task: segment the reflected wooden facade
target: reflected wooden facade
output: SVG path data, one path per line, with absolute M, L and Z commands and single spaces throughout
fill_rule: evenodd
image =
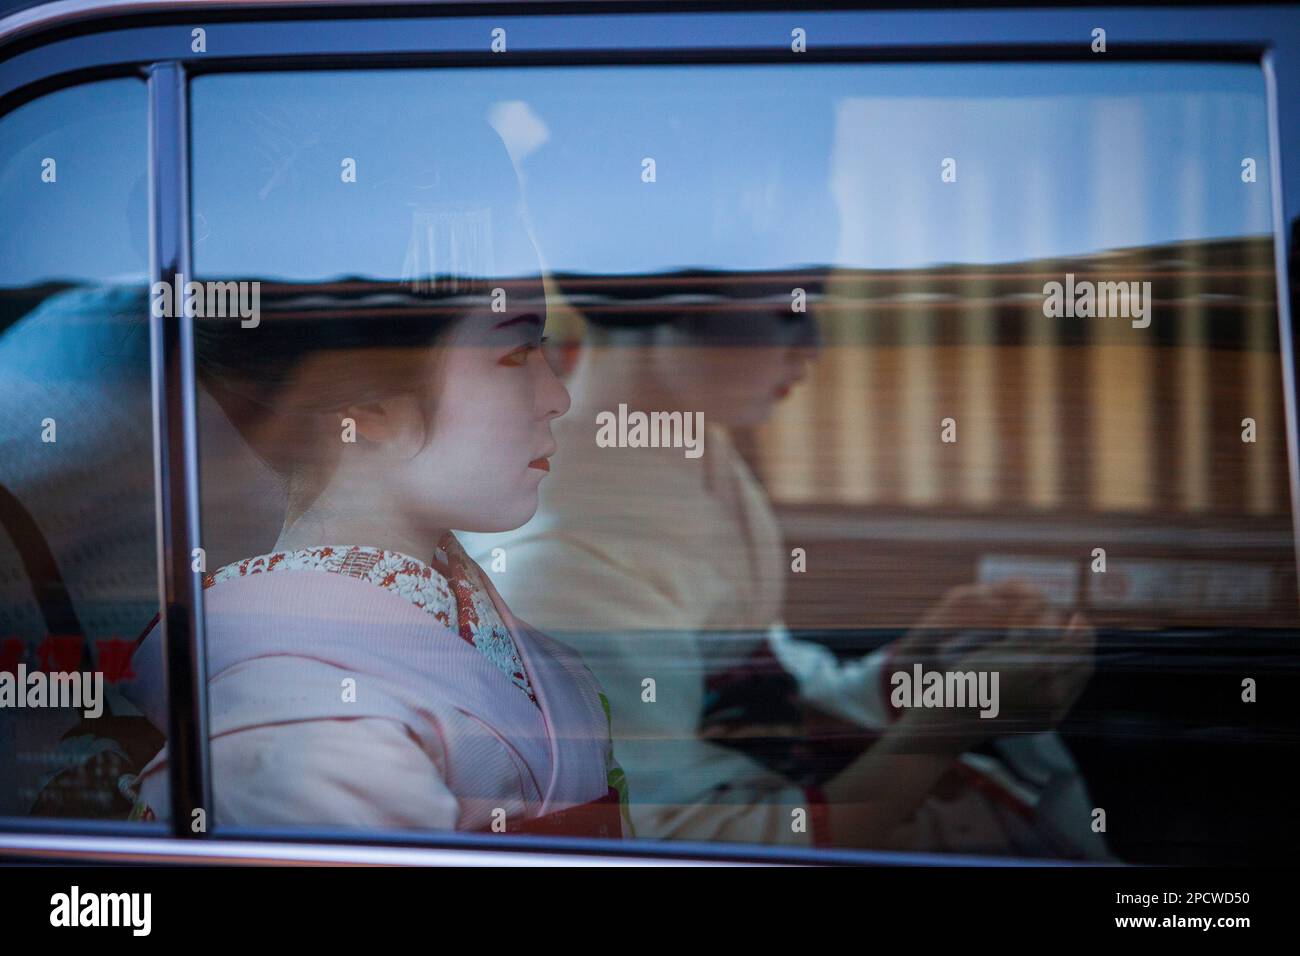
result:
M 1023 263 L 891 271 L 812 270 L 741 275 L 691 273 L 646 277 L 561 277 L 566 305 L 552 314 L 572 342 L 582 335 L 576 312 L 676 313 L 786 307 L 791 288 L 809 288 L 823 344 L 805 382 L 779 405 L 770 423 L 741 439 L 783 522 L 790 544 L 809 549 L 809 570 L 790 576 L 788 617 L 803 627 L 908 627 L 949 587 L 979 579 L 990 561 L 1052 562 L 1078 571 L 1072 604 L 1115 626 L 1239 625 L 1294 626 L 1298 623 L 1284 397 L 1272 238 L 1255 238 L 1177 244 Z M 1046 318 L 1043 286 L 1071 274 L 1079 281 L 1151 282 L 1150 325 L 1139 329 L 1126 317 Z M 1107 579 L 1092 574 L 1090 556 L 1098 546 L 1108 553 Z M 942 423 L 952 418 L 957 441 L 941 441 Z M 1243 442 L 1243 419 L 1254 420 L 1254 442 Z

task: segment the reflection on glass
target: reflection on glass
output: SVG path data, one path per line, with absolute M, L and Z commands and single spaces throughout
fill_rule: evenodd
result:
M 124 819 L 131 806 L 134 774 L 161 744 L 161 737 L 119 692 L 130 678 L 133 643 L 157 612 L 149 342 L 146 307 L 146 91 L 143 82 L 122 79 L 89 84 L 37 98 L 0 120 L 0 245 L 0 814 Z
M 199 78 L 193 87 L 195 266 L 200 281 L 260 282 L 261 316 L 251 328 L 215 315 L 199 323 L 204 495 L 217 820 L 557 832 L 1108 860 L 1233 852 L 1189 837 L 1231 793 L 1205 790 L 1194 771 L 1149 760 L 1190 741 L 1168 701 L 1120 695 L 1131 656 L 1192 638 L 1218 653 L 1297 623 L 1262 75 L 1246 65 L 1045 63 L 551 68 L 272 74 Z M 1098 754 L 1123 754 L 1183 807 L 1141 840 L 1098 827 L 1094 809 L 1126 799 Z M 972 706 L 928 705 L 920 687 L 930 675 L 971 674 Z M 1241 720 L 1210 700 L 1196 718 L 1215 727 Z M 1245 813 L 1267 826 L 1281 811 L 1264 796 Z M 448 680 L 450 646 L 476 676 Z M 564 701 L 575 723 L 558 728 L 545 709 Z

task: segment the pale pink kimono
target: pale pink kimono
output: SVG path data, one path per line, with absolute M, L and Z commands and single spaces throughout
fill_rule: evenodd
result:
M 536 698 L 536 703 L 483 654 L 424 608 L 372 582 L 325 571 L 296 570 L 228 579 L 205 590 L 213 807 L 210 818 L 220 825 L 334 825 L 350 827 L 445 829 L 620 836 L 620 772 L 613 760 L 605 706 L 599 686 L 576 653 L 516 620 L 484 575 L 479 580 L 512 636 Z M 135 665 L 142 678 L 133 695 L 156 725 L 163 727 L 160 641 L 154 632 L 142 643 Z M 137 816 L 163 818 L 168 810 L 167 753 L 165 748 L 139 773 Z

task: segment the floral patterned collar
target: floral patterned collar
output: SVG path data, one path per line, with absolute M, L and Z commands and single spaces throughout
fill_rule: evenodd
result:
M 447 533 L 439 542 L 439 569 L 402 553 L 365 546 L 324 546 L 268 553 L 226 565 L 204 578 L 204 588 L 232 579 L 256 574 L 303 570 L 337 573 L 371 582 L 401 596 L 432 615 L 442 625 L 457 632 L 462 639 L 473 646 L 537 704 L 536 696 L 509 628 L 504 624 L 484 585 L 481 570 L 465 552 L 453 534 Z

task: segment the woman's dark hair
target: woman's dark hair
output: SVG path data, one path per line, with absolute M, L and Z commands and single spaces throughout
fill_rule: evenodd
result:
M 557 284 L 563 293 L 581 300 L 582 315 L 590 325 L 603 330 L 647 329 L 670 324 L 703 341 L 716 340 L 718 344 L 767 344 L 770 333 L 759 328 L 756 317 L 774 318 L 791 329 L 781 329 L 783 339 L 795 334 L 792 327 L 809 324 L 809 313 L 791 309 L 793 288 L 803 288 L 806 303 L 820 296 L 825 278 L 815 274 L 750 273 L 685 270 L 676 273 L 627 278 L 618 287 L 610 287 L 607 281 L 592 284 L 587 276 L 557 277 Z
M 369 185 L 366 201 L 348 207 L 364 209 L 367 229 L 340 227 L 340 234 L 322 238 L 334 244 L 357 242 L 356 260 L 392 262 L 387 275 L 260 282 L 260 316 L 246 326 L 239 317 L 195 319 L 197 377 L 255 452 L 283 478 L 330 463 L 340 450 L 339 418 L 330 413 L 399 393 L 416 393 L 432 405 L 437 346 L 464 315 L 487 306 L 493 287 L 510 287 L 515 276 L 502 276 L 498 268 L 537 260 L 523 213 L 517 176 L 501 138 L 484 122 L 450 124 L 431 116 L 412 126 L 407 147 Z M 292 269 L 269 263 L 280 274 L 311 271 L 313 236 L 294 240 Z M 312 152 L 338 155 L 340 147 L 326 138 Z M 327 167 L 321 157 L 310 155 L 300 161 L 306 169 Z M 258 276 L 221 276 L 219 281 L 258 281 Z M 352 126 L 352 118 L 334 119 L 334 126 Z M 261 224 L 282 233 L 282 222 Z M 374 235 L 383 236 L 382 249 L 374 249 Z
M 243 329 L 235 319 L 200 319 L 194 324 L 198 381 L 210 393 L 251 448 L 277 473 L 286 479 L 301 467 L 322 464 L 330 459 L 321 449 L 337 448 L 339 420 L 328 413 L 405 392 L 429 396 L 430 353 L 465 312 L 412 307 L 407 314 L 372 314 L 345 300 L 333 311 L 317 297 L 311 311 L 265 310 L 257 329 Z M 277 304 L 277 288 L 263 289 L 264 303 Z M 332 431 L 333 447 L 325 442 Z

